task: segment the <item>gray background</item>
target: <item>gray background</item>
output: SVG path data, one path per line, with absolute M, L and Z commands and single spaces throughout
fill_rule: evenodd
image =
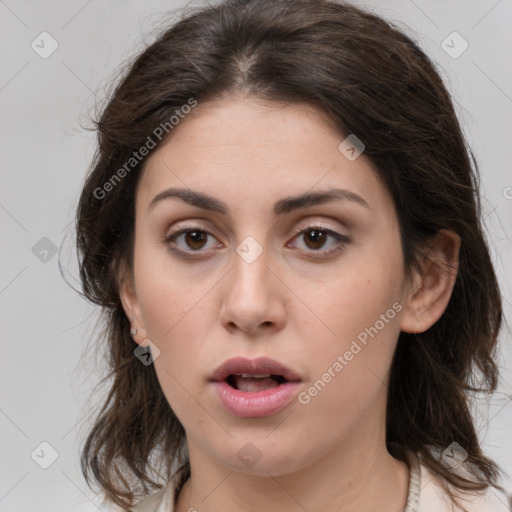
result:
M 69 282 L 78 287 L 73 248 L 73 217 L 79 190 L 93 154 L 95 134 L 84 130 L 95 103 L 100 105 L 114 72 L 145 44 L 150 42 L 169 11 L 186 5 L 180 1 L 44 1 L 0 0 L 1 67 L 0 72 L 0 156 L 1 160 L 0 215 L 2 242 L 0 285 L 2 372 L 0 395 L 0 512 L 27 511 L 101 511 L 99 497 L 86 486 L 79 469 L 79 447 L 90 424 L 91 412 L 103 395 L 90 393 L 101 374 L 102 354 L 89 343 L 95 325 L 96 311 L 65 283 L 59 274 L 57 247 Z M 423 48 L 440 66 L 468 138 L 477 155 L 482 174 L 483 209 L 493 255 L 505 299 L 505 311 L 510 323 L 511 312 L 512 248 L 512 176 L 510 170 L 510 119 L 512 111 L 512 77 L 510 66 L 512 0 L 461 0 L 455 1 L 397 0 L 357 2 L 396 22 L 404 30 L 412 29 Z M 500 391 L 488 402 L 475 409 L 476 422 L 486 451 L 512 476 L 512 356 L 510 332 L 507 328 L 501 333 L 500 364 L 503 369 Z M 56 51 L 45 59 L 30 46 L 34 40 L 39 52 L 48 51 L 52 42 L 42 32 L 47 31 L 59 45 Z M 59 456 L 46 470 L 39 466 L 52 462 L 50 449 L 41 442 L 49 443 Z M 465 42 L 452 32 L 456 31 L 470 46 L 459 56 Z M 504 484 L 512 494 L 512 478 Z

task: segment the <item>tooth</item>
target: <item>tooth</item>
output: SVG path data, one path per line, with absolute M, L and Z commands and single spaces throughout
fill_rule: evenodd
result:
M 249 379 L 239 378 L 236 383 L 236 389 L 245 392 L 258 392 L 270 389 L 279 386 L 279 383 L 275 380 L 271 378 L 263 379 L 255 379 L 253 378 Z

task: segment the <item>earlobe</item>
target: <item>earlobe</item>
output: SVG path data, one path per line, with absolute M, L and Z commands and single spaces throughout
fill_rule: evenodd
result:
M 440 230 L 431 241 L 425 253 L 421 255 L 420 268 L 416 271 L 404 309 L 401 321 L 401 330 L 410 333 L 419 333 L 428 330 L 443 314 L 449 302 L 457 277 L 460 245 L 461 241 L 459 235 L 451 230 Z

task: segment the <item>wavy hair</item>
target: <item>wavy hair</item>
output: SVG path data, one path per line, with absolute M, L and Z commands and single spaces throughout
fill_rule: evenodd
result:
M 449 304 L 441 318 L 428 331 L 417 334 L 400 333 L 392 363 L 387 404 L 386 444 L 391 455 L 405 461 L 405 448 L 419 453 L 425 465 L 462 491 L 473 492 L 497 485 L 500 469 L 481 449 L 470 410 L 472 393 L 495 391 L 497 384 L 496 346 L 503 313 L 499 287 L 483 231 L 479 191 L 479 173 L 476 161 L 463 135 L 451 98 L 436 67 L 414 40 L 387 20 L 342 1 L 314 0 L 227 0 L 212 6 L 196 7 L 166 28 L 127 65 L 95 124 L 98 134 L 98 146 L 79 200 L 76 218 L 77 244 L 82 290 L 86 298 L 101 307 L 104 329 L 98 342 L 106 347 L 110 366 L 109 391 L 81 450 L 82 471 L 90 487 L 94 480 L 109 500 L 123 507 L 166 483 L 175 467 L 188 463 L 184 429 L 168 404 L 158 382 L 153 365 L 145 366 L 134 356 L 135 343 L 129 333 L 130 326 L 119 298 L 118 271 L 122 262 L 132 265 L 135 190 L 146 158 L 139 159 L 128 172 L 126 164 L 153 132 L 193 98 L 199 102 L 242 95 L 269 102 L 307 103 L 327 113 L 342 137 L 353 133 L 366 144 L 365 152 L 392 196 L 397 209 L 406 275 L 411 276 L 430 239 L 441 229 L 453 229 L 461 238 L 458 272 Z M 445 465 L 432 449 L 443 450 L 455 440 L 465 449 L 471 478 L 464 478 Z M 123 166 L 127 172 L 104 193 L 106 184 Z M 458 498 L 446 487 L 453 500 Z

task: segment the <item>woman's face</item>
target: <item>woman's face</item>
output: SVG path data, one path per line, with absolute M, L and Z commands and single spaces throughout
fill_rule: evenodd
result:
M 410 289 L 404 275 L 398 220 L 392 199 L 363 152 L 359 157 L 342 138 L 313 107 L 305 105 L 278 106 L 239 99 L 198 105 L 191 114 L 174 127 L 170 139 L 149 157 L 136 194 L 136 218 L 132 292 L 123 292 L 123 300 L 132 322 L 160 351 L 153 364 L 168 402 L 186 430 L 190 452 L 244 472 L 279 475 L 308 466 L 325 457 L 354 454 L 359 450 L 383 443 L 388 372 L 405 312 L 402 306 Z M 226 360 L 237 357 L 248 359 L 271 358 L 295 373 L 297 382 L 277 385 L 275 378 L 230 377 L 228 382 L 212 382 L 213 374 Z M 332 201 L 294 201 L 289 198 L 335 190 L 343 190 Z M 236 371 L 236 365 L 226 371 L 261 375 L 279 373 L 275 368 L 265 367 Z M 163 193 L 173 188 L 187 193 L 190 201 Z M 193 201 L 197 193 L 212 198 L 201 207 Z

